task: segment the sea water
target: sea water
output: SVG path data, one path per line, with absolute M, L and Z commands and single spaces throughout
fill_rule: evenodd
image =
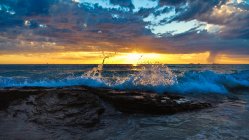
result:
M 152 91 L 160 93 L 178 93 L 182 94 L 201 93 L 227 94 L 233 92 L 240 92 L 247 91 L 249 87 L 249 65 L 159 65 L 161 64 L 155 65 L 106 65 L 100 64 L 102 65 L 0 65 L 0 88 L 9 87 L 19 87 L 30 86 L 49 87 L 72 86 L 81 85 L 95 87 L 104 87 L 125 90 L 141 90 Z
M 153 139 L 210 139 L 214 140 L 219 139 L 236 139 L 247 140 L 249 136 L 249 65 L 139 65 L 135 66 L 131 65 L 0 65 L 0 88 L 13 87 L 33 86 L 50 87 L 58 87 L 80 85 L 95 87 L 101 87 L 125 90 L 143 90 L 156 92 L 159 94 L 184 94 L 184 96 L 189 96 L 194 95 L 200 99 L 210 100 L 214 107 L 197 111 L 180 113 L 172 115 L 164 115 L 156 116 L 136 114 L 128 115 L 112 115 L 108 117 L 104 117 L 99 128 L 93 130 L 89 130 L 88 134 L 83 134 L 76 129 L 70 128 L 70 130 L 63 130 L 63 135 L 74 136 L 89 139 Z

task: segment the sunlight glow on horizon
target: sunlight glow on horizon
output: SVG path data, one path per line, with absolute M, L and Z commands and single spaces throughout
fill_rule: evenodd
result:
M 103 52 L 65 52 L 63 53 L 55 53 L 33 54 L 25 54 L 8 55 L 8 54 L 0 56 L 0 64 L 100 64 L 103 59 Z M 128 53 L 118 53 L 114 55 L 114 52 L 109 52 L 107 53 L 113 56 L 105 60 L 105 64 L 131 64 L 135 65 L 140 64 L 212 64 L 208 61 L 210 54 L 209 52 L 198 53 L 184 54 L 171 54 L 149 53 L 140 53 L 136 52 Z M 249 64 L 249 58 L 231 58 L 231 56 L 224 54 L 216 56 L 215 63 L 222 64 Z
M 104 57 L 106 64 L 145 64 L 152 63 L 175 64 L 249 64 L 249 36 L 248 32 L 249 14 L 249 0 L 239 0 L 193 1 L 185 1 L 179 0 L 175 1 L 155 0 L 131 0 L 127 1 L 115 0 L 69 0 L 65 1 L 61 0 L 57 1 L 51 0 L 30 1 L 22 0 L 2 0 L 0 3 L 0 17 L 2 17 L 0 23 L 0 64 L 101 64 Z

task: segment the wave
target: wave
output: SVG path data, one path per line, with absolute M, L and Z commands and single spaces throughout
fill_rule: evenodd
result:
M 152 84 L 140 84 L 134 83 L 134 78 L 131 78 L 123 83 L 115 86 L 116 88 L 125 90 L 126 89 L 146 90 L 150 90 L 161 93 L 178 93 L 182 94 L 197 93 L 210 93 L 225 94 L 239 90 L 249 91 L 249 72 L 244 73 L 232 74 L 222 74 L 216 73 L 212 71 L 201 71 L 203 72 L 189 71 L 191 72 L 187 72 L 182 75 L 177 77 L 177 81 L 175 81 L 171 83 L 162 83 L 154 85 Z
M 70 77 L 59 80 L 47 80 L 33 81 L 29 79 L 22 79 L 7 77 L 0 77 L 0 87 L 31 87 L 53 87 L 72 86 L 76 86 L 81 85 L 93 87 L 104 87 L 117 89 L 124 90 L 137 90 L 152 91 L 160 93 L 177 93 L 181 94 L 198 93 L 203 94 L 208 93 L 225 94 L 241 90 L 249 92 L 249 71 L 245 71 L 229 74 L 219 73 L 212 71 L 188 71 L 181 74 L 176 75 L 169 69 L 165 66 L 156 65 L 149 68 L 143 68 L 140 72 L 121 77 L 116 76 L 107 78 L 107 77 L 98 76 L 86 75 L 75 77 Z
M 38 81 L 26 80 L 19 81 L 21 80 L 17 80 L 14 78 L 4 77 L 0 77 L 0 87 L 4 88 L 13 87 L 56 87 L 71 86 L 75 86 L 82 85 L 94 87 L 106 87 L 105 83 L 104 82 L 100 80 L 87 78 L 81 77 L 67 78 L 60 80 L 42 80 Z

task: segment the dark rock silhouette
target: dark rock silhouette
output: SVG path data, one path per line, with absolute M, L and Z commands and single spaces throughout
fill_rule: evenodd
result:
M 165 114 L 171 114 L 179 112 L 188 111 L 210 107 L 212 107 L 210 103 L 195 101 L 189 98 L 189 99 L 185 97 L 177 95 L 169 94 L 160 95 L 155 93 L 144 92 L 132 91 L 119 91 L 100 89 L 90 89 L 91 92 L 96 94 L 101 98 L 112 104 L 114 107 L 123 112 L 129 113 L 133 113 L 154 114 L 160 115 Z
M 100 105 L 100 101 L 98 97 L 92 94 L 89 94 L 83 91 L 85 90 L 63 89 L 42 89 L 36 88 L 38 89 L 9 89 L 0 91 L 0 99 L 4 101 L 0 103 L 1 109 L 7 109 L 8 113 L 15 117 L 21 116 L 28 120 L 39 124 L 48 125 L 78 126 L 91 127 L 98 123 L 100 119 L 100 115 L 104 112 L 104 108 Z
M 75 87 L 53 88 L 43 88 L 20 88 L 4 89 L 0 90 L 0 110 L 4 110 L 13 117 L 20 117 L 25 120 L 43 125 L 70 126 L 93 127 L 100 121 L 101 116 L 108 107 L 102 105 L 105 103 L 110 104 L 119 111 L 126 113 L 158 114 L 170 114 L 180 112 L 206 108 L 211 106 L 211 104 L 192 100 L 182 96 L 169 94 L 161 95 L 154 93 L 131 91 L 120 91 L 108 89 L 101 89 L 85 87 Z

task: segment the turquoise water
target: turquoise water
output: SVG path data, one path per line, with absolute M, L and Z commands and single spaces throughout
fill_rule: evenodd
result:
M 103 117 L 99 127 L 93 129 L 89 129 L 86 134 L 79 129 L 75 128 L 52 128 L 58 132 L 52 134 L 57 137 L 62 138 L 66 136 L 71 138 L 100 139 L 147 139 L 151 140 L 158 139 L 208 139 L 215 140 L 221 139 L 236 140 L 234 139 L 248 140 L 249 136 L 249 65 L 169 65 L 165 66 L 159 65 L 141 65 L 137 66 L 127 65 L 104 65 L 102 69 L 98 68 L 97 65 L 0 65 L 0 88 L 13 87 L 33 86 L 54 87 L 80 85 L 96 87 L 105 87 L 126 90 L 147 90 L 165 94 L 170 93 L 182 94 L 211 102 L 214 107 L 198 111 L 179 113 L 180 114 L 155 116 L 134 114 L 130 115 L 126 114 L 114 113 L 107 114 Z M 25 134 L 32 135 L 33 131 L 24 131 Z M 24 123 L 21 127 L 27 128 L 28 124 Z M 20 129 L 20 132 L 27 129 Z
M 128 65 L 104 65 L 97 74 L 93 74 L 93 69 L 98 67 L 95 65 L 0 65 L 0 87 L 33 86 L 51 87 L 66 86 L 83 85 L 97 87 L 104 87 L 128 90 L 149 90 L 161 93 L 178 93 L 182 94 L 193 93 L 208 93 L 227 94 L 233 92 L 247 91 L 249 87 L 249 65 L 166 65 L 140 65 L 136 66 Z M 90 74 L 85 74 L 90 72 Z

